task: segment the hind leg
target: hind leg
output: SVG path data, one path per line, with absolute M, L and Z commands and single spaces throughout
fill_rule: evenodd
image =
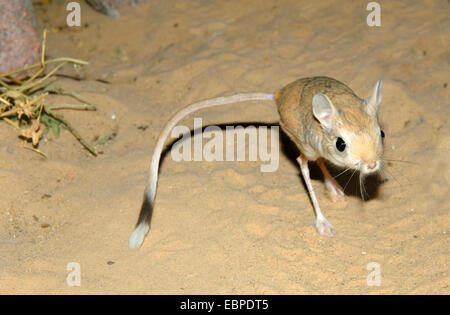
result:
M 332 198 L 333 202 L 338 202 L 345 201 L 345 197 L 343 189 L 331 175 L 327 169 L 322 159 L 318 158 L 316 162 L 320 168 L 324 176 L 324 178 L 325 184 L 331 195 L 331 200 Z
M 316 219 L 314 223 L 316 228 L 320 235 L 331 237 L 336 234 L 334 227 L 327 220 L 322 213 L 311 183 L 309 170 L 308 165 L 308 161 L 303 155 L 299 155 L 301 156 L 297 158 L 297 162 L 299 163 L 303 177 L 305 181 L 313 206 L 316 215 Z

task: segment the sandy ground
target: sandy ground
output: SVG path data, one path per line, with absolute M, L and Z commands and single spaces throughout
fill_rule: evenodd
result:
M 134 8 L 122 9 L 120 19 L 105 18 L 82 4 L 82 27 L 74 31 L 65 27 L 66 12 L 63 3 L 54 1 L 37 9 L 39 23 L 52 29 L 48 42 L 48 57 L 70 56 L 88 60 L 91 64 L 79 73 L 84 80 L 79 81 L 61 77 L 56 84 L 78 92 L 98 105 L 98 112 L 65 111 L 64 115 L 93 143 L 108 135 L 115 135 L 111 141 L 95 147 L 103 153 L 94 158 L 65 130 L 57 140 L 51 134 L 39 147 L 51 157 L 45 160 L 33 152 L 22 149 L 14 129 L 0 123 L 0 174 L 2 191 L 0 198 L 0 293 L 76 294 L 80 293 L 215 294 L 304 294 L 344 293 L 381 294 L 450 293 L 449 252 L 450 217 L 449 196 L 449 59 L 450 12 L 448 1 L 382 1 L 382 26 L 375 29 L 366 25 L 366 1 L 256 1 L 154 1 Z M 296 153 L 289 141 L 283 136 L 278 172 L 260 173 L 260 162 L 174 162 L 168 153 L 163 161 L 151 232 L 138 252 L 127 249 L 127 239 L 136 222 L 144 188 L 150 156 L 161 128 L 174 111 L 198 100 L 241 92 L 273 92 L 299 77 L 326 75 L 345 81 L 358 95 L 368 97 L 377 78 L 385 80 L 379 120 L 386 134 L 385 144 L 386 172 L 377 178 L 367 180 L 371 199 L 362 201 L 354 178 L 349 182 L 347 202 L 338 204 L 331 203 L 316 167 L 312 166 L 313 184 L 324 212 L 339 233 L 333 238 L 319 237 L 313 226 L 314 214 L 295 161 Z M 272 103 L 255 102 L 202 111 L 194 116 L 203 118 L 203 124 L 277 123 L 277 113 Z M 81 268 L 81 286 L 72 287 L 67 284 L 67 264 L 77 262 Z M 366 269 L 371 261 L 380 265 L 381 286 L 369 286 L 366 280 L 371 271 Z M 67 101 L 63 96 L 49 99 L 54 104 Z M 193 126 L 193 117 L 188 117 L 181 124 Z M 341 176 L 338 180 L 344 185 L 349 177 Z M 65 73 L 73 75 L 74 71 L 68 68 Z

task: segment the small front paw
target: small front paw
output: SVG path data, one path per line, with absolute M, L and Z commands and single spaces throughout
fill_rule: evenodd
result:
M 331 200 L 336 203 L 337 202 L 345 202 L 346 200 L 345 194 L 341 190 L 337 190 L 335 191 L 330 191 Z
M 344 192 L 341 186 L 336 182 L 332 180 L 325 180 L 325 184 L 330 194 L 331 198 L 333 202 L 343 202 L 346 200 Z
M 336 234 L 336 231 L 332 225 L 325 219 L 318 220 L 316 219 L 314 224 L 319 234 L 323 236 L 332 237 Z

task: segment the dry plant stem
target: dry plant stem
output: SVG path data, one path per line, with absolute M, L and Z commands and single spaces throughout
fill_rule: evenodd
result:
M 23 144 L 23 148 L 26 149 L 33 151 L 41 155 L 47 159 L 48 159 L 48 157 L 45 153 L 38 149 L 32 147 L 28 147 L 24 145 Z
M 38 118 L 39 123 L 41 118 L 41 117 L 44 106 L 41 101 L 39 114 Z
M 2 119 L 16 129 L 19 129 L 19 127 L 17 123 L 15 123 L 11 120 L 5 117 L 3 118 Z
M 78 100 L 84 104 L 86 104 L 94 108 L 92 109 L 95 110 L 96 110 L 96 106 L 92 104 L 81 96 L 78 93 L 65 90 L 59 87 L 55 87 L 55 90 L 52 91 L 52 93 L 69 96 L 74 98 Z
M 8 84 L 7 84 L 1 80 L 0 81 L 0 85 L 1 85 L 7 89 L 11 89 Z
M 2 118 L 14 115 L 18 112 L 18 108 L 14 108 L 14 109 L 8 111 L 1 114 L 0 113 L 0 118 Z
M 12 104 L 6 100 L 0 97 L 0 102 L 1 102 L 8 106 L 12 106 Z
M 46 43 L 47 33 L 47 29 L 44 29 L 43 34 L 42 50 L 41 57 L 41 66 L 44 70 L 45 68 L 45 57 Z
M 30 84 L 22 86 L 16 90 L 19 91 L 24 91 L 29 89 L 41 83 L 47 79 L 68 62 L 63 62 L 55 67 L 55 68 L 44 77 L 40 79 L 37 81 L 33 82 Z
M 45 61 L 44 64 L 45 65 L 56 63 L 66 62 L 76 64 L 84 65 L 88 65 L 89 63 L 85 61 L 72 58 L 69 58 L 64 57 L 60 58 L 57 58 Z M 43 65 L 39 62 L 30 66 L 27 66 L 23 68 L 0 74 L 0 78 L 9 76 L 10 75 L 17 73 L 26 71 L 35 68 L 42 66 Z
M 10 116 L 18 112 L 18 108 L 15 108 L 11 110 L 0 114 L 0 118 L 1 118 L 5 117 Z M 44 93 L 46 94 L 42 94 L 31 101 L 28 105 L 32 105 L 43 98 L 44 97 L 49 93 Z
M 23 83 L 20 79 L 16 79 L 16 78 L 9 77 L 8 80 L 18 85 L 22 85 Z
M 0 95 L 0 99 L 1 98 L 5 96 L 8 96 L 8 92 L 12 92 L 11 91 L 15 92 L 20 93 L 20 96 L 27 100 L 31 99 L 30 98 L 28 95 L 24 94 L 21 92 L 17 90 L 9 89 L 11 90 L 9 90 L 4 93 Z M 12 97 L 10 98 L 16 99 L 16 97 Z
M 36 103 L 42 99 L 47 95 L 49 94 L 47 93 L 43 93 L 45 94 L 42 94 L 32 100 L 29 104 L 30 105 L 32 105 Z
M 93 147 L 83 139 L 76 129 L 75 129 L 65 120 L 59 115 L 53 112 L 51 109 L 45 108 L 46 113 L 63 123 L 67 128 L 75 137 L 89 152 L 95 156 L 97 156 L 97 153 L 94 147 Z
M 22 85 L 26 85 L 33 81 L 40 75 L 44 72 L 44 68 L 40 68 L 38 72 L 37 72 L 29 79 L 25 81 Z
M 47 109 L 54 110 L 64 109 L 83 110 L 96 110 L 96 108 L 94 105 L 88 104 L 59 104 L 61 105 L 46 106 Z
M 24 82 L 23 83 L 22 85 L 26 85 L 33 81 L 45 71 L 45 68 L 43 67 L 41 68 L 40 68 L 38 72 L 37 72 L 30 78 Z
M 23 83 L 23 85 L 27 85 L 29 83 L 33 81 L 40 75 L 45 71 L 45 58 L 46 42 L 47 30 L 45 29 L 43 33 L 42 49 L 41 54 L 41 67 L 38 72 L 37 72 L 29 79 Z
M 93 107 L 94 107 L 96 111 L 96 106 L 93 105 L 78 94 L 74 92 L 66 91 L 65 91 L 61 89 L 61 94 L 64 95 L 70 96 L 75 98 L 76 99 L 77 99 L 83 103 L 88 104 Z
M 7 99 L 9 98 L 16 100 L 23 97 L 26 106 L 29 108 L 46 96 L 48 92 L 42 94 L 32 100 L 31 96 L 36 94 L 39 89 L 31 90 L 45 82 L 62 67 L 68 63 L 83 65 L 87 65 L 89 62 L 71 58 L 58 58 L 46 61 L 45 58 L 47 30 L 44 30 L 43 35 L 41 55 L 40 62 L 30 66 L 26 66 L 22 68 L 5 73 L 0 74 L 0 104 L 2 104 L 0 111 L 8 111 L 0 113 L 0 118 L 15 128 L 19 130 L 21 125 L 7 118 L 9 116 L 21 115 L 21 105 L 14 108 L 12 104 Z M 32 125 L 30 130 L 36 131 L 39 127 L 41 117 L 43 109 L 50 116 L 62 123 L 85 148 L 95 156 L 97 156 L 95 148 L 90 145 L 81 137 L 77 130 L 70 125 L 65 119 L 52 111 L 58 109 L 96 110 L 96 107 L 85 100 L 77 94 L 72 92 L 65 92 L 61 89 L 57 89 L 56 93 L 69 95 L 81 101 L 83 104 L 64 104 L 46 107 L 41 102 L 38 115 Z M 38 71 L 24 82 L 20 79 L 11 78 L 10 76 L 17 73 L 28 71 L 35 68 L 39 68 Z M 40 78 L 39 77 L 45 73 L 46 65 L 56 63 L 56 65 L 49 73 Z M 36 148 L 23 146 L 26 149 L 31 150 L 47 158 L 46 154 Z M 5 77 L 8 81 L 18 85 L 13 87 L 1 79 Z M 6 94 L 6 99 L 2 98 Z M 33 144 L 35 144 L 33 137 Z

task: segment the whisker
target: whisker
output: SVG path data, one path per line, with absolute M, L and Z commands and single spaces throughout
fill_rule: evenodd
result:
M 342 175 L 348 171 L 349 169 L 350 171 L 350 168 L 346 168 L 345 170 L 341 172 L 337 175 L 332 178 L 336 178 Z
M 345 190 L 348 184 L 357 170 L 358 169 L 355 169 L 352 174 L 351 176 L 344 187 L 343 190 L 345 193 Z
M 364 185 L 364 180 L 365 178 L 363 174 L 361 173 L 359 174 L 360 190 L 361 196 L 363 201 L 365 201 L 365 196 L 368 195 Z
M 388 159 L 384 157 L 383 158 L 384 160 L 394 162 L 401 162 L 411 164 L 418 165 L 420 164 L 415 162 L 404 160 Z
M 394 179 L 394 182 L 390 181 L 393 186 L 394 184 L 394 187 L 398 187 L 402 190 L 403 190 L 407 187 L 412 186 L 417 186 L 421 184 L 416 182 L 414 183 L 410 181 L 410 180 L 405 177 L 408 182 L 409 183 L 399 184 L 398 180 L 395 180 L 395 177 L 391 176 L 393 175 L 389 173 L 384 170 L 380 170 L 380 177 L 381 175 L 383 179 Z M 385 186 L 388 187 L 392 187 L 390 186 Z M 393 188 L 388 188 L 391 189 Z
M 400 187 L 403 187 L 401 183 L 400 185 L 400 183 L 393 174 L 389 171 L 387 167 L 383 167 L 382 169 L 383 173 L 385 170 L 386 174 L 389 174 L 391 178 L 393 178 L 397 183 Z

